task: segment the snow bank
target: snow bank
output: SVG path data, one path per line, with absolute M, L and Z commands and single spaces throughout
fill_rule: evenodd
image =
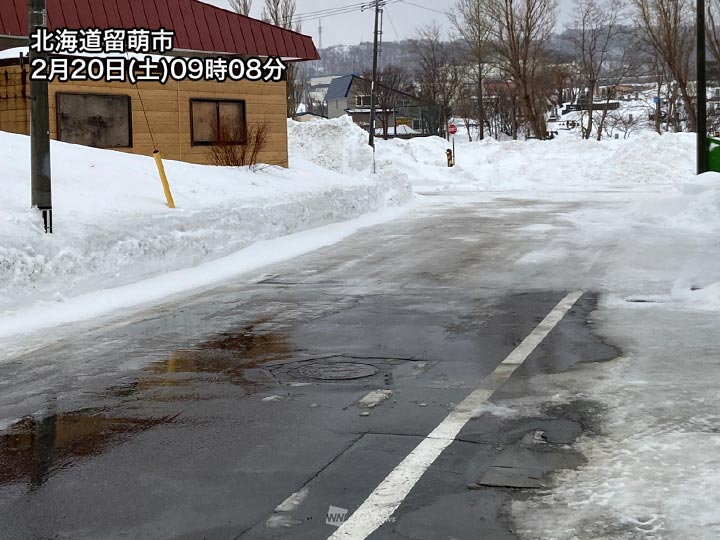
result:
M 581 190 L 603 187 L 645 188 L 649 186 L 669 189 L 673 184 L 690 186 L 694 177 L 695 139 L 694 134 L 684 133 L 659 135 L 653 132 L 641 132 L 628 139 L 583 140 L 576 138 L 563 138 L 551 141 L 511 141 L 499 142 L 492 139 L 470 142 L 458 134 L 455 141 L 456 166 L 448 169 L 445 152 L 453 144 L 439 137 L 422 137 L 408 140 L 398 139 L 385 140 L 377 139 L 376 158 L 378 170 L 391 174 L 407 174 L 417 191 L 516 190 L 544 191 L 563 189 Z M 372 152 L 367 145 L 367 133 L 347 116 L 331 120 L 307 122 L 289 122 L 291 153 L 337 172 L 365 171 L 372 165 Z
M 320 166 L 341 174 L 346 174 L 370 171 L 372 164 L 372 150 L 368 143 L 368 134 L 354 123 L 348 115 L 336 119 L 305 122 L 298 122 L 288 119 L 289 150 L 291 158 L 306 159 Z
M 563 139 L 552 141 L 517 141 L 499 142 L 492 140 L 456 143 L 456 167 L 448 169 L 443 155 L 449 143 L 441 139 L 382 142 L 379 152 L 381 156 L 399 154 L 405 156 L 409 175 L 417 189 L 432 191 L 463 190 L 515 190 L 546 191 L 570 189 L 579 190 L 605 188 L 644 189 L 649 186 L 667 188 L 677 181 L 684 181 L 693 174 L 694 152 L 694 138 L 687 134 L 660 135 L 645 133 L 626 140 L 587 141 L 575 139 Z M 389 168 L 397 170 L 397 162 Z M 416 145 L 420 148 L 407 149 Z
M 0 201 L 0 310 L 8 310 L 41 299 L 58 300 L 102 288 L 116 287 L 227 255 L 252 243 L 354 218 L 387 206 L 404 204 L 412 195 L 406 179 L 399 175 L 341 175 L 293 156 L 290 170 L 272 167 L 253 173 L 245 169 L 203 166 L 167 160 L 166 167 L 177 209 L 167 208 L 153 158 L 52 142 L 54 224 L 55 234 L 45 235 L 38 214 L 29 207 L 29 138 L 0 132 L 0 162 L 4 163 Z
M 694 174 L 695 137 L 691 134 L 667 134 L 660 136 L 653 132 L 642 132 L 624 140 L 607 139 L 602 141 L 565 138 L 549 141 L 528 140 L 500 142 L 490 139 L 468 143 L 463 136 L 456 136 L 456 166 L 448 169 L 445 153 L 453 144 L 439 137 L 383 140 L 377 139 L 376 158 L 378 170 L 390 174 L 407 174 L 417 191 L 518 190 L 543 191 L 563 189 L 585 190 L 589 188 L 614 187 L 645 189 L 649 186 L 668 189 L 675 183 L 689 185 Z M 367 133 L 351 121 L 350 116 L 336 119 L 303 123 L 289 122 L 291 154 L 339 172 L 368 170 L 372 162 L 372 152 L 367 146 Z

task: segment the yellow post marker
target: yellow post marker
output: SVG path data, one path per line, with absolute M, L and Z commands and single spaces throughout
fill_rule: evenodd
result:
M 174 209 L 175 205 L 165 171 L 160 152 L 156 149 L 153 154 L 159 173 L 167 201 L 168 206 L 172 209 Z

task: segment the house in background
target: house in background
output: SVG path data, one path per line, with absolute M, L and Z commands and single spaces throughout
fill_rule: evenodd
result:
M 288 166 L 286 82 L 214 81 L 188 81 L 130 83 L 90 81 L 49 84 L 51 138 L 61 141 L 148 155 L 157 147 L 166 158 L 197 163 L 211 163 L 209 148 L 219 143 L 245 145 L 248 126 L 265 125 L 269 131 L 267 143 L 259 158 L 260 162 Z M 132 3 L 142 9 L 130 9 L 127 3 L 99 0 L 53 0 L 48 3 L 48 29 L 67 28 L 163 29 L 176 31 L 174 54 L 183 56 L 280 57 L 289 62 L 316 60 L 319 55 L 310 37 L 195 0 L 175 0 L 171 2 L 137 0 Z M 29 86 L 27 61 L 21 58 L 18 50 L 1 50 L 28 46 L 27 0 L 1 0 L 3 5 L 0 9 L 0 130 L 29 135 Z M 222 133 L 233 133 L 234 140 L 228 141 Z
M 409 138 L 416 136 L 426 136 L 432 134 L 431 129 L 434 107 L 424 103 L 414 96 L 396 89 L 382 88 L 385 95 L 392 94 L 392 99 L 387 100 L 393 106 L 383 103 L 381 98 L 378 102 L 376 111 L 376 129 L 383 129 L 383 119 L 387 118 L 389 136 L 395 136 L 396 127 L 405 126 L 409 129 L 398 129 L 397 137 Z M 356 75 L 347 75 L 333 79 L 326 93 L 327 112 L 328 118 L 336 118 L 346 115 L 350 115 L 355 123 L 364 129 L 369 130 L 370 126 L 370 89 L 371 81 Z
M 343 76 L 341 75 L 321 75 L 312 77 L 308 81 L 308 91 L 310 98 L 314 101 L 325 102 L 328 89 L 332 83 L 332 81 Z

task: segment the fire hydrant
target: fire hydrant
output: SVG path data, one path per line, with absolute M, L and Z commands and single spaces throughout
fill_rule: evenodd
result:
M 448 167 L 453 167 L 454 165 L 454 158 L 452 149 L 448 149 L 446 150 L 446 154 L 448 165 Z

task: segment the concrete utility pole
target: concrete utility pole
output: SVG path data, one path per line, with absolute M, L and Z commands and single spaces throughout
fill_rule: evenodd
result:
M 52 233 L 52 213 L 49 108 L 48 81 L 30 80 L 30 125 L 31 161 L 31 205 L 38 208 L 42 214 L 46 233 Z M 28 0 L 29 18 L 29 35 L 32 36 L 38 29 L 47 28 L 46 0 Z M 31 46 L 29 53 L 30 66 L 36 58 L 47 58 L 47 54 L 42 51 L 34 51 Z
M 697 97 L 697 173 L 701 174 L 708 171 L 707 126 L 707 119 L 706 102 L 707 98 L 706 89 L 706 55 L 705 26 L 705 0 L 697 0 L 697 25 L 696 29 L 697 39 L 697 87 L 696 91 Z
M 370 118 L 370 124 L 369 145 L 375 149 L 375 119 L 376 97 L 376 89 L 378 66 L 379 23 L 380 17 L 381 0 L 375 0 L 374 46 L 373 53 L 373 67 L 371 87 Z

